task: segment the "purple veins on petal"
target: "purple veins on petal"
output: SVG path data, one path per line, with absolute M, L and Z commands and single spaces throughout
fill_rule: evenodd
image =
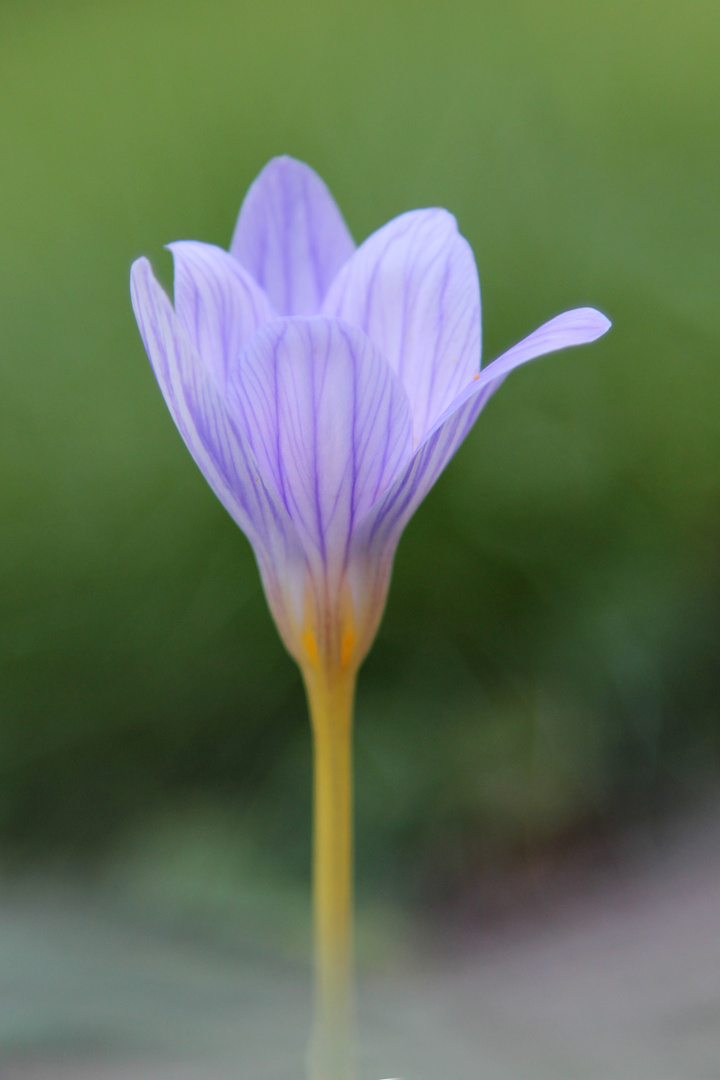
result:
M 411 456 L 411 424 L 409 408 L 403 388 L 379 352 L 359 329 L 330 318 L 276 320 L 259 332 L 248 344 L 230 389 L 258 466 L 281 498 L 302 539 L 307 552 L 331 577 L 343 569 L 355 523 L 366 514 Z
M 172 307 L 166 294 L 154 277 L 149 261 L 142 257 L 134 263 L 131 272 L 131 291 L 133 306 L 146 350 L 167 405 L 184 441 L 210 486 L 252 544 L 272 603 L 302 558 L 296 531 L 282 505 L 266 485 L 217 383 L 200 359 L 194 344 Z
M 472 399 L 481 400 L 483 406 L 500 386 L 509 373 L 517 367 L 543 355 L 569 347 L 592 342 L 604 334 L 611 326 L 611 322 L 603 314 L 592 308 L 580 308 L 566 312 L 550 320 L 500 356 L 480 372 L 475 374 L 450 405 L 438 418 L 428 435 L 444 424 L 464 403 Z
M 580 308 L 568 311 L 550 320 L 505 352 L 480 373 L 479 388 L 488 382 L 505 376 L 516 367 L 548 353 L 572 346 L 593 342 L 609 330 L 612 323 L 603 314 L 592 308 Z
M 220 386 L 224 387 L 228 372 L 237 362 L 244 345 L 261 326 L 276 316 L 265 294 L 246 270 L 227 252 L 213 245 L 191 241 L 181 241 L 168 245 L 174 260 L 174 298 L 177 317 L 196 348 L 201 361 Z
M 242 205 L 230 249 L 232 256 L 240 262 L 266 292 L 276 312 L 282 315 L 310 315 L 318 313 L 331 282 L 355 249 L 355 245 L 339 210 L 324 182 L 309 166 L 284 155 L 270 161 L 252 184 Z
M 465 388 L 438 419 L 403 471 L 394 481 L 358 527 L 355 539 L 356 548 L 364 544 L 368 554 L 375 552 L 375 557 L 381 558 L 383 550 L 392 551 L 408 521 L 459 447 L 487 402 L 513 368 L 547 353 L 571 346 L 594 341 L 610 328 L 611 322 L 603 315 L 590 307 L 567 312 L 549 321 L 512 348 L 471 379 Z
M 354 547 L 364 546 L 371 558 L 382 558 L 384 550 L 392 552 L 409 520 L 432 487 L 463 441 L 494 388 L 485 387 L 483 391 L 463 403 L 432 432 L 416 450 L 410 461 L 358 526 Z
M 480 371 L 480 293 L 474 257 L 451 215 L 440 209 L 411 211 L 386 224 L 357 249 L 325 184 L 308 166 L 283 156 L 270 162 L 251 187 L 241 209 L 230 252 L 187 240 L 170 245 L 175 262 L 175 310 L 143 258 L 132 266 L 132 303 L 148 355 L 176 425 L 208 482 L 253 545 L 273 613 L 293 655 L 303 653 L 297 634 L 311 602 L 328 617 L 349 580 L 363 648 L 367 648 L 382 610 L 395 547 L 407 522 L 465 438 L 481 410 L 512 369 L 548 352 L 597 339 L 611 324 L 590 307 L 566 312 L 538 329 Z
M 380 350 L 403 383 L 410 402 L 415 444 L 421 443 L 434 424 L 479 369 L 481 344 L 479 283 L 473 254 L 466 240 L 458 232 L 454 217 L 444 210 L 432 209 L 406 212 L 374 233 L 361 245 L 336 278 L 325 301 L 323 312 L 360 326 Z

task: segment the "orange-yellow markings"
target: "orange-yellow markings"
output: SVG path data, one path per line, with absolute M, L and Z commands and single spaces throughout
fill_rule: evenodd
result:
M 352 626 L 348 626 L 342 638 L 341 645 L 341 665 L 344 669 L 348 665 L 352 656 L 355 640 L 355 635 Z
M 302 640 L 307 654 L 310 660 L 314 665 L 318 664 L 319 657 L 316 638 L 313 632 L 310 628 L 306 628 L 303 633 Z

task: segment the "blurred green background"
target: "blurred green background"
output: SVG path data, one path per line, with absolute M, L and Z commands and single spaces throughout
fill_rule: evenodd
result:
M 405 209 L 437 204 L 453 211 L 475 251 L 481 275 L 487 360 L 562 309 L 592 303 L 613 319 L 613 332 L 594 346 L 551 356 L 515 374 L 492 402 L 401 542 L 386 617 L 360 681 L 357 726 L 358 879 L 362 895 L 433 904 L 463 892 L 490 866 L 520 864 L 657 813 L 716 783 L 720 689 L 720 128 L 720 18 L 716 1 L 576 0 L 368 0 L 363 4 L 327 0 L 2 1 L 0 9 L 0 325 L 2 329 L 0 842 L 6 865 L 40 861 L 87 872 L 137 857 L 159 875 L 220 880 L 230 862 L 304 889 L 309 873 L 310 742 L 300 681 L 270 622 L 249 546 L 212 495 L 172 425 L 142 349 L 128 300 L 131 259 L 147 253 L 167 284 L 173 271 L 163 244 L 184 237 L 228 245 L 243 192 L 270 156 L 287 152 L 312 164 L 328 182 L 357 240 Z

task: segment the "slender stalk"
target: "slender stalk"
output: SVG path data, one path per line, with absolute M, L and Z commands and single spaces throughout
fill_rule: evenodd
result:
M 352 720 L 355 672 L 341 669 L 330 673 L 316 668 L 305 677 L 313 734 L 314 766 L 314 840 L 313 863 L 315 931 L 315 1009 L 314 1028 L 309 1051 L 309 1073 L 311 1080 L 351 1080 L 354 1027 L 352 763 Z

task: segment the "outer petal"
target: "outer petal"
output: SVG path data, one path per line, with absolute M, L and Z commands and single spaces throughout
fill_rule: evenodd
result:
M 251 186 L 242 205 L 230 250 L 268 295 L 276 311 L 284 315 L 309 315 L 318 313 L 324 297 L 333 279 L 356 248 L 342 217 L 326 185 L 309 166 L 286 156 L 271 160 Z
M 260 468 L 282 500 L 318 573 L 334 587 L 346 564 L 348 547 L 356 522 L 367 513 L 411 456 L 411 425 L 408 403 L 401 385 L 375 347 L 358 329 L 328 318 L 290 319 L 271 323 L 249 342 L 231 386 L 255 457 Z
M 612 325 L 608 318 L 593 308 L 579 308 L 564 313 L 550 320 L 503 354 L 484 369 L 480 376 L 480 386 L 504 376 L 516 367 L 545 354 L 568 347 L 592 342 L 604 334 Z
M 375 610 L 382 604 L 388 586 L 395 549 L 406 524 L 429 491 L 468 433 L 481 409 L 492 394 L 492 389 L 487 387 L 469 401 L 465 402 L 428 436 L 403 471 L 358 525 L 355 531 L 349 559 L 349 582 L 356 607 L 364 605 Z
M 571 311 L 552 319 L 500 357 L 474 378 L 439 419 L 409 463 L 355 530 L 351 558 L 355 594 L 367 589 L 367 579 L 376 576 L 380 582 L 388 577 L 395 547 L 406 524 L 463 441 L 483 407 L 513 368 L 539 356 L 568 346 L 591 342 L 606 332 L 612 323 L 595 309 L 585 308 Z
M 429 435 L 459 409 L 462 404 L 489 388 L 491 394 L 497 390 L 506 377 L 514 368 L 543 355 L 569 347 L 592 342 L 608 331 L 612 324 L 603 314 L 592 308 L 580 308 L 566 312 L 550 320 L 503 354 L 472 378 L 446 410 L 440 416 L 431 430 Z M 482 399 L 483 405 L 488 399 L 489 395 Z
M 363 328 L 401 378 L 411 404 L 415 445 L 423 440 L 436 421 L 480 368 L 480 292 L 474 257 L 468 244 L 458 233 L 454 217 L 444 210 L 433 209 L 404 213 L 369 237 L 339 274 L 326 299 L 323 311 Z
M 143 257 L 134 263 L 131 273 L 131 291 L 133 307 L 148 356 L 171 414 L 187 446 L 210 486 L 253 545 L 273 613 L 284 635 L 288 632 L 288 609 L 297 620 L 301 617 L 306 566 L 296 532 L 283 506 L 264 482 L 234 418 L 226 407 L 216 382 L 200 360 L 194 345 L 153 274 L 149 261 Z
M 229 369 L 236 364 L 243 347 L 257 329 L 275 316 L 266 295 L 249 274 L 231 255 L 216 246 L 192 241 L 181 241 L 168 245 L 174 257 L 174 286 L 175 308 L 179 320 L 195 347 L 206 369 L 211 372 L 220 387 L 224 387 Z

